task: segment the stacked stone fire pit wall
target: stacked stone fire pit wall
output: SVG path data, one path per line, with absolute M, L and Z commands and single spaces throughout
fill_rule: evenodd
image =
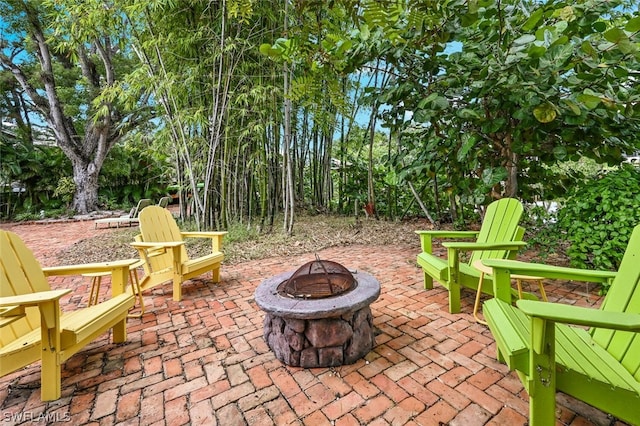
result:
M 352 313 L 333 318 L 313 319 L 306 320 L 280 317 L 270 314 L 266 314 L 264 322 L 264 333 L 265 339 L 277 358 L 285 364 L 297 367 L 309 368 L 337 366 L 347 364 L 352 364 L 367 354 L 373 347 L 375 343 L 375 338 L 372 315 L 369 306 Z
M 328 367 L 351 364 L 363 357 L 375 346 L 375 333 L 370 305 L 380 296 L 380 283 L 372 276 L 364 272 L 354 273 L 357 284 L 354 289 L 333 297 L 312 299 L 286 297 L 278 293 L 278 285 L 289 278 L 293 272 L 287 272 L 265 279 L 256 289 L 255 300 L 258 306 L 265 312 L 264 327 L 264 338 L 278 360 L 288 365 L 305 368 Z

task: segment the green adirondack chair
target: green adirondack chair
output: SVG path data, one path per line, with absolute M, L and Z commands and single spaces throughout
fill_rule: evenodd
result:
M 559 390 L 633 425 L 640 425 L 640 224 L 633 231 L 618 272 L 590 271 L 503 260 L 484 260 L 484 264 L 493 268 L 493 272 L 496 297 L 484 302 L 484 314 L 497 345 L 498 357 L 520 376 L 530 397 L 530 426 L 555 425 L 555 393 Z M 611 282 L 611 286 L 599 309 L 525 300 L 519 300 L 516 307 L 505 301 L 509 299 L 509 274 L 521 274 L 588 282 Z M 572 327 L 568 323 L 583 327 Z
M 441 283 L 449 291 L 449 313 L 458 313 L 460 309 L 460 292 L 462 286 L 477 290 L 481 273 L 470 265 L 476 260 L 514 258 L 519 248 L 527 244 L 521 241 L 524 235 L 524 229 L 518 225 L 523 212 L 523 206 L 518 200 L 510 198 L 504 198 L 491 203 L 487 208 L 483 222 L 479 231 L 447 231 L 443 230 L 423 231 L 415 231 L 420 236 L 422 252 L 417 256 L 417 264 L 422 267 L 424 274 L 424 289 L 432 289 L 434 279 Z M 441 259 L 433 254 L 433 238 L 450 239 L 476 238 L 475 242 L 448 241 L 442 244 L 447 250 L 447 259 Z M 493 294 L 491 277 L 487 275 L 483 280 L 482 293 Z M 467 263 L 460 262 L 460 252 L 472 252 Z

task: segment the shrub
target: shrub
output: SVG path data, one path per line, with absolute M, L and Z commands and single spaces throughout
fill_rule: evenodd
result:
M 566 234 L 566 238 L 570 243 L 567 254 L 573 267 L 614 270 L 618 268 L 633 228 L 640 223 L 640 168 L 625 165 L 616 170 L 608 172 L 599 179 L 575 187 L 569 194 L 565 204 L 558 214 L 558 225 Z
M 58 198 L 62 200 L 66 206 L 69 206 L 73 198 L 76 188 L 75 182 L 72 177 L 66 176 L 62 176 L 58 181 L 58 183 L 54 191 L 53 196 Z

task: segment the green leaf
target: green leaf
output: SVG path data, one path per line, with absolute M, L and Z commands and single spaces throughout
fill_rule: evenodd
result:
M 567 152 L 565 147 L 561 146 L 558 146 L 553 149 L 553 154 L 556 159 L 561 160 L 565 159 L 567 155 Z
M 523 31 L 531 31 L 538 23 L 542 17 L 544 13 L 544 11 L 541 7 L 540 9 L 535 10 L 530 16 L 524 24 L 522 28 Z
M 563 35 L 563 36 L 560 37 L 553 42 L 550 47 L 565 45 L 569 42 L 569 38 L 568 37 Z M 567 48 L 571 53 L 572 47 L 572 46 L 567 46 Z
M 266 56 L 275 56 L 274 54 L 278 52 L 274 50 L 270 44 L 266 43 L 262 44 L 261 44 L 259 48 L 260 53 Z
M 492 186 L 506 179 L 508 175 L 508 173 L 506 169 L 502 167 L 496 168 L 490 168 L 484 169 L 482 174 L 482 178 L 483 183 L 489 186 Z
M 467 13 L 461 17 L 461 23 L 462 27 L 468 27 L 474 24 L 478 19 L 478 14 L 471 13 Z
M 602 21 L 597 21 L 592 24 L 592 27 L 595 31 L 600 32 L 600 33 L 605 31 L 607 27 L 606 23 Z
M 618 28 L 612 28 L 604 33 L 604 38 L 609 41 L 613 43 L 617 43 L 626 38 L 628 39 L 628 38 L 624 32 L 624 31 Z
M 618 46 L 620 50 L 623 54 L 628 54 L 636 51 L 637 50 L 637 46 L 627 38 L 624 38 L 618 42 Z
M 465 119 L 476 118 L 476 119 L 480 118 L 480 115 L 474 110 L 467 108 L 463 108 L 459 110 L 456 113 L 459 117 Z
M 535 41 L 536 40 L 536 36 L 531 34 L 525 34 L 513 41 L 514 45 L 522 45 L 530 43 Z
M 634 33 L 640 31 L 640 16 L 632 18 L 628 21 L 625 27 L 626 31 Z
M 577 99 L 578 101 L 584 104 L 587 109 L 592 110 L 596 108 L 600 103 L 602 99 L 598 96 L 591 94 L 587 93 L 583 93 L 579 95 L 578 94 Z
M 550 123 L 556 118 L 557 114 L 555 107 L 552 103 L 548 102 L 533 109 L 533 113 L 535 117 L 539 122 L 544 123 Z
M 470 14 L 473 14 L 477 15 L 479 7 L 477 0 L 472 0 L 468 1 L 468 10 Z
M 448 99 L 442 96 L 438 96 L 435 101 L 434 104 L 434 106 L 439 108 L 440 109 L 444 109 L 448 107 L 449 106 L 449 102 Z
M 424 108 L 430 103 L 436 99 L 439 96 L 438 93 L 433 92 L 435 93 L 428 94 L 430 95 L 428 96 L 419 102 L 418 107 L 420 108 Z
M 593 58 L 597 58 L 597 52 L 593 47 L 588 41 L 584 41 L 581 45 L 581 50 L 586 54 Z
M 581 110 L 579 106 L 574 102 L 568 99 L 564 99 L 562 102 L 570 109 L 572 113 L 578 116 L 581 115 Z
M 629 75 L 628 69 L 620 67 L 617 67 L 613 69 L 614 75 L 618 78 L 622 78 L 626 79 Z
M 360 36 L 361 40 L 366 41 L 370 38 L 371 33 L 368 25 L 366 24 L 362 24 L 360 27 Z
M 576 17 L 576 16 L 572 7 L 570 6 L 566 6 L 566 7 L 559 9 L 555 10 L 553 14 L 554 17 L 558 17 L 563 20 L 566 21 L 573 21 Z
M 466 133 L 463 137 L 463 143 L 457 153 L 457 160 L 460 162 L 466 162 L 467 158 L 467 155 L 471 149 L 475 146 L 476 141 L 476 137 L 469 137 Z
M 538 58 L 543 57 L 547 50 L 545 47 L 541 46 L 531 45 L 527 51 L 529 57 L 534 58 Z

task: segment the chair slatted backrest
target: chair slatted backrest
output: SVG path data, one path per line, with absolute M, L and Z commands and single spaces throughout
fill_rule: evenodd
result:
M 523 205 L 517 199 L 509 198 L 504 198 L 493 202 L 488 206 L 476 242 L 480 243 L 501 242 L 515 241 L 519 227 L 518 225 L 524 210 Z M 469 264 L 476 260 L 487 259 L 506 259 L 511 252 L 507 250 L 479 250 L 473 252 L 470 257 Z
M 607 294 L 601 306 L 602 310 L 612 312 L 626 312 L 640 314 L 640 224 L 633 231 L 628 245 L 617 273 Z M 591 332 L 594 341 L 604 348 L 618 360 L 634 376 L 636 380 L 640 381 L 640 333 L 593 328 Z
M 32 252 L 25 244 L 18 235 L 10 231 L 0 230 L 0 297 L 6 297 L 51 290 L 40 265 Z M 26 308 L 26 316 L 0 329 L 0 345 L 4 346 L 17 338 L 40 327 L 40 315 L 37 307 Z
M 149 199 L 140 199 L 135 209 L 130 216 L 132 218 L 138 218 L 141 212 L 147 207 L 152 205 L 152 201 Z
M 164 208 L 157 206 L 149 206 L 142 211 L 139 218 L 140 229 L 143 241 L 151 243 L 156 242 L 175 242 L 184 241 L 180 230 L 170 211 Z M 157 271 L 172 267 L 172 257 L 169 252 L 168 254 L 154 255 L 149 258 L 149 262 L 152 270 Z M 183 261 L 189 260 L 186 249 L 183 244 L 181 248 Z
M 161 197 L 158 203 L 158 206 L 165 208 L 167 207 L 172 199 L 171 197 L 165 196 L 166 197 Z

